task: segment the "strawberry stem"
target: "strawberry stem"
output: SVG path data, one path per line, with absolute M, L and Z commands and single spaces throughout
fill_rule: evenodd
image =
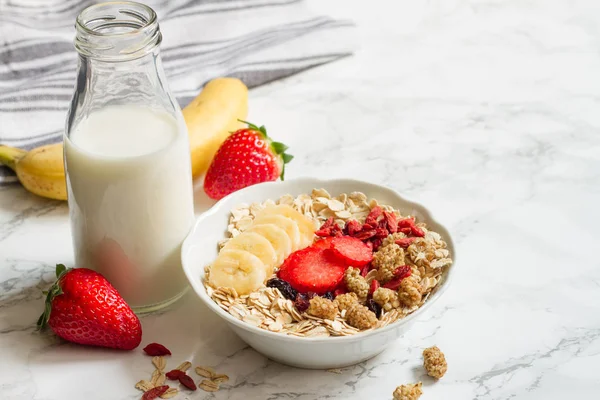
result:
M 60 285 L 60 281 L 66 273 L 68 273 L 71 269 L 66 268 L 63 264 L 57 264 L 55 273 L 57 278 L 53 284 L 48 291 L 43 291 L 46 296 L 44 311 L 37 321 L 38 330 L 42 330 L 46 327 L 49 320 L 52 306 L 52 302 L 55 297 L 64 294 Z

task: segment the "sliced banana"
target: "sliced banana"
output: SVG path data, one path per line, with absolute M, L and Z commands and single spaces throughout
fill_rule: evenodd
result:
M 300 233 L 300 239 L 299 248 L 303 248 L 312 244 L 314 239 L 314 233 L 316 229 L 314 222 L 290 206 L 285 204 L 270 206 L 262 210 L 257 216 L 258 217 L 265 215 L 280 215 L 288 218 L 294 221 L 298 226 Z
M 290 239 L 292 247 L 292 251 L 297 251 L 300 247 L 300 239 L 301 237 L 299 228 L 296 222 L 289 218 L 279 215 L 272 214 L 268 215 L 257 216 L 254 221 L 253 225 L 268 224 L 273 224 L 279 227 L 284 230 Z
M 280 265 L 292 251 L 292 244 L 290 239 L 285 230 L 273 224 L 261 224 L 257 225 L 253 225 L 244 232 L 250 232 L 259 234 L 269 241 L 273 247 L 277 255 L 276 265 Z
M 230 250 L 228 249 L 242 250 L 246 251 L 258 257 L 267 269 L 267 275 L 271 274 L 274 268 L 278 258 L 276 251 L 270 241 L 258 233 L 244 231 L 239 235 L 229 240 L 223 248 L 222 250 Z
M 234 288 L 239 295 L 248 294 L 262 286 L 266 278 L 266 268 L 259 258 L 248 252 L 243 250 L 231 249 L 227 250 L 223 249 L 219 254 L 211 267 L 209 281 L 214 287 L 227 287 Z

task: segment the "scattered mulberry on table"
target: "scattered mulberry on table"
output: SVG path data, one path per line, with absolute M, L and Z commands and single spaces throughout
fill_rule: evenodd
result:
M 421 389 L 422 383 L 418 382 L 417 384 L 413 384 L 401 385 L 396 388 L 393 393 L 394 400 L 415 400 L 419 399 L 422 394 L 422 390 Z
M 444 355 L 441 351 L 436 345 L 432 347 L 428 348 L 423 351 L 424 367 L 427 371 L 428 375 L 434 378 L 439 379 L 446 373 L 447 369 L 447 363 Z

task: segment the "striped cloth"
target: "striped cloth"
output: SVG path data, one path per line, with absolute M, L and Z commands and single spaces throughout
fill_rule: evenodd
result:
M 313 14 L 302 0 L 146 0 L 157 13 L 163 38 L 161 49 L 162 58 L 171 89 L 183 107 L 196 96 L 205 82 L 217 76 L 233 76 L 241 78 L 250 88 L 351 54 L 354 44 L 352 23 Z M 0 144 L 30 149 L 45 144 L 60 141 L 75 80 L 77 56 L 73 46 L 75 18 L 83 8 L 100 1 L 82 0 L 0 0 Z M 15 182 L 17 178 L 5 167 L 0 169 L 0 183 Z

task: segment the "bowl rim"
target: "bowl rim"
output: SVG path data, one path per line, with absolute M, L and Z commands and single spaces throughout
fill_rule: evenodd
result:
M 388 187 L 364 181 L 353 179 L 322 179 L 310 177 L 301 177 L 283 181 L 268 182 L 250 186 L 233 193 L 221 199 L 209 209 L 198 216 L 183 242 L 181 250 L 181 259 L 184 272 L 191 286 L 206 306 L 226 321 L 236 327 L 258 335 L 279 340 L 300 343 L 342 343 L 359 341 L 368 337 L 391 331 L 409 323 L 422 314 L 445 293 L 452 281 L 456 264 L 456 252 L 453 239 L 447 228 L 423 205 L 400 194 L 395 190 Z M 224 310 L 209 296 L 203 283 L 204 269 L 200 271 L 200 276 L 194 276 L 186 260 L 186 255 L 191 249 L 193 236 L 204 220 L 220 212 L 226 202 L 232 198 L 239 197 L 238 203 L 244 203 L 243 197 L 246 192 L 260 188 L 279 186 L 285 187 L 295 184 L 309 184 L 316 188 L 337 184 L 357 186 L 356 191 L 360 191 L 368 195 L 369 189 L 386 192 L 390 195 L 419 210 L 427 222 L 432 222 L 442 229 L 444 239 L 452 253 L 452 265 L 448 269 L 442 283 L 421 307 L 406 317 L 380 328 L 364 331 L 350 336 L 308 337 L 299 337 L 266 330 L 241 321 Z M 281 195 L 286 194 L 285 190 Z

